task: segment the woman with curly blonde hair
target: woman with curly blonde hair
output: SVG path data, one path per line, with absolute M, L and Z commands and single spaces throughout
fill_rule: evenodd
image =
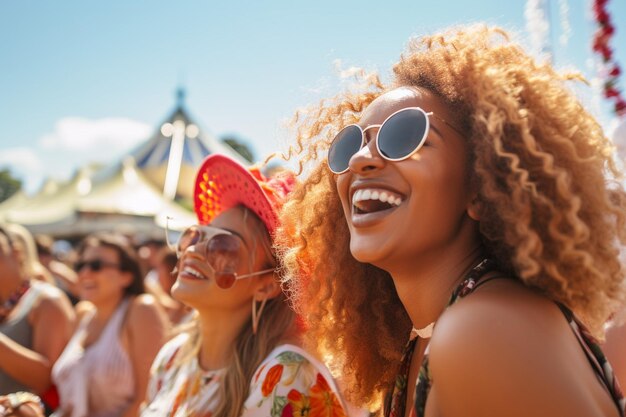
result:
M 593 337 L 602 336 L 602 325 L 613 310 L 625 300 L 624 271 L 618 259 L 620 244 L 626 243 L 626 198 L 612 156 L 612 147 L 596 120 L 587 112 L 564 84 L 577 76 L 559 74 L 547 64 L 535 62 L 502 29 L 474 26 L 452 29 L 414 41 L 395 66 L 392 84 L 384 86 L 375 75 L 367 78 L 368 85 L 342 94 L 296 118 L 299 160 L 311 172 L 283 209 L 278 240 L 293 303 L 304 317 L 309 339 L 342 375 L 354 402 L 374 406 L 384 401 L 385 416 L 623 416 L 623 403 L 615 380 Z

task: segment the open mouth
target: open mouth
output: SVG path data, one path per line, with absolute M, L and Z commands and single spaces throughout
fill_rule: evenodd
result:
M 184 266 L 180 272 L 179 275 L 184 276 L 182 277 L 201 280 L 208 280 L 208 278 L 203 274 L 194 268 L 190 266 Z
M 399 206 L 402 202 L 404 198 L 399 194 L 387 190 L 371 188 L 357 190 L 352 197 L 353 211 L 356 214 L 365 214 L 378 212 L 393 209 Z

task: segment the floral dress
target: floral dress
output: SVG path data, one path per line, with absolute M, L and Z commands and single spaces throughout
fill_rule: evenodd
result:
M 599 344 L 582 324 L 567 307 L 557 303 L 578 340 L 595 372 L 613 399 L 621 416 L 625 417 L 625 401 L 611 367 L 601 350 Z M 385 417 L 404 417 L 407 396 L 408 374 L 417 339 L 413 333 L 407 345 L 402 360 L 400 370 L 391 393 L 387 400 L 385 408 Z M 416 382 L 413 407 L 410 414 L 411 417 L 423 417 L 425 413 L 425 408 L 428 395 L 433 383 L 432 376 L 429 370 L 429 346 L 427 344 Z M 470 294 L 480 285 L 496 277 L 480 280 L 486 273 L 495 268 L 495 263 L 487 258 L 474 268 L 452 294 L 448 303 L 448 307 L 464 297 Z
M 257 417 L 261 416 L 274 417 L 344 417 L 346 413 L 333 379 L 326 367 L 301 348 L 293 345 L 285 344 L 275 348 L 254 372 L 250 385 L 250 390 L 243 409 L 242 417 Z M 182 333 L 164 345 L 153 363 L 146 402 L 141 414 L 142 417 L 169 417 L 212 416 L 219 402 L 218 394 L 220 383 L 224 375 L 225 370 L 206 371 L 199 367 L 197 355 L 175 366 L 180 355 L 183 355 L 189 335 Z

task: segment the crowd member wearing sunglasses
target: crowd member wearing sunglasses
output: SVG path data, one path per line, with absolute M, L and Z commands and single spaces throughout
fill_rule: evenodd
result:
M 30 392 L 42 395 L 48 392 L 51 387 L 51 368 L 62 352 L 71 335 L 75 317 L 74 312 L 65 294 L 55 287 L 34 278 L 24 259 L 25 250 L 21 236 L 30 233 L 24 229 L 20 231 L 20 236 L 16 231 L 24 228 L 14 224 L 0 224 L 0 396 L 18 392 Z
M 124 236 L 106 233 L 91 235 L 85 238 L 78 249 L 79 261 L 76 265 L 81 302 L 76 307 L 83 313 L 73 336 L 53 369 L 53 378 L 59 390 L 61 405 L 54 416 L 71 417 L 105 417 L 136 416 L 148 383 L 150 366 L 156 354 L 165 341 L 169 330 L 166 316 L 152 296 L 144 293 L 143 276 L 137 256 L 132 246 Z
M 281 290 L 276 271 L 278 267 L 272 248 L 272 238 L 276 225 L 276 213 L 294 184 L 294 177 L 286 171 L 267 180 L 255 167 L 248 170 L 233 160 L 221 155 L 211 155 L 205 160 L 198 173 L 195 188 L 195 209 L 200 225 L 192 227 L 182 233 L 175 249 L 179 257 L 177 279 L 172 289 L 172 296 L 197 310 L 197 314 L 188 328 L 165 345 L 155 360 L 142 417 L 167 415 L 173 417 L 209 415 L 215 417 L 303 415 L 336 417 L 345 415 L 331 375 L 324 366 L 299 346 L 300 333 L 295 318 Z
M 503 30 L 481 26 L 457 27 L 413 41 L 394 69 L 393 82 L 384 86 L 375 75 L 364 79 L 366 88 L 348 91 L 306 113 L 316 118 L 296 118 L 300 159 L 310 174 L 285 205 L 277 238 L 285 253 L 286 282 L 291 286 L 295 305 L 303 315 L 309 341 L 333 358 L 356 402 L 382 404 L 386 416 L 623 416 L 623 401 L 609 367 L 591 334 L 601 337 L 605 320 L 624 299 L 624 270 L 619 261 L 619 245 L 626 242 L 626 195 L 622 186 L 607 179 L 605 173 L 617 177 L 611 145 L 597 122 L 567 89 L 565 76 L 529 57 Z

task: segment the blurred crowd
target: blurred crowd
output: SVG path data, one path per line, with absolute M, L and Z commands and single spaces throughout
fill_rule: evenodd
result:
M 60 394 L 73 395 L 73 391 L 86 389 L 101 393 L 116 390 L 122 395 L 101 396 L 105 409 L 126 409 L 129 415 L 136 415 L 143 397 L 137 393 L 145 391 L 152 362 L 159 349 L 168 338 L 172 328 L 184 322 L 192 311 L 170 296 L 170 290 L 175 279 L 176 254 L 169 249 L 163 240 L 138 238 L 118 233 L 102 233 L 88 236 L 72 245 L 66 241 L 55 242 L 52 237 L 45 235 L 32 236 L 26 228 L 16 224 L 0 224 L 0 300 L 5 300 L 0 307 L 0 395 L 18 392 L 31 392 L 39 395 L 48 415 L 58 407 Z M 123 398 L 122 404 L 110 402 L 114 398 Z M 75 373 L 77 366 L 85 368 Z

